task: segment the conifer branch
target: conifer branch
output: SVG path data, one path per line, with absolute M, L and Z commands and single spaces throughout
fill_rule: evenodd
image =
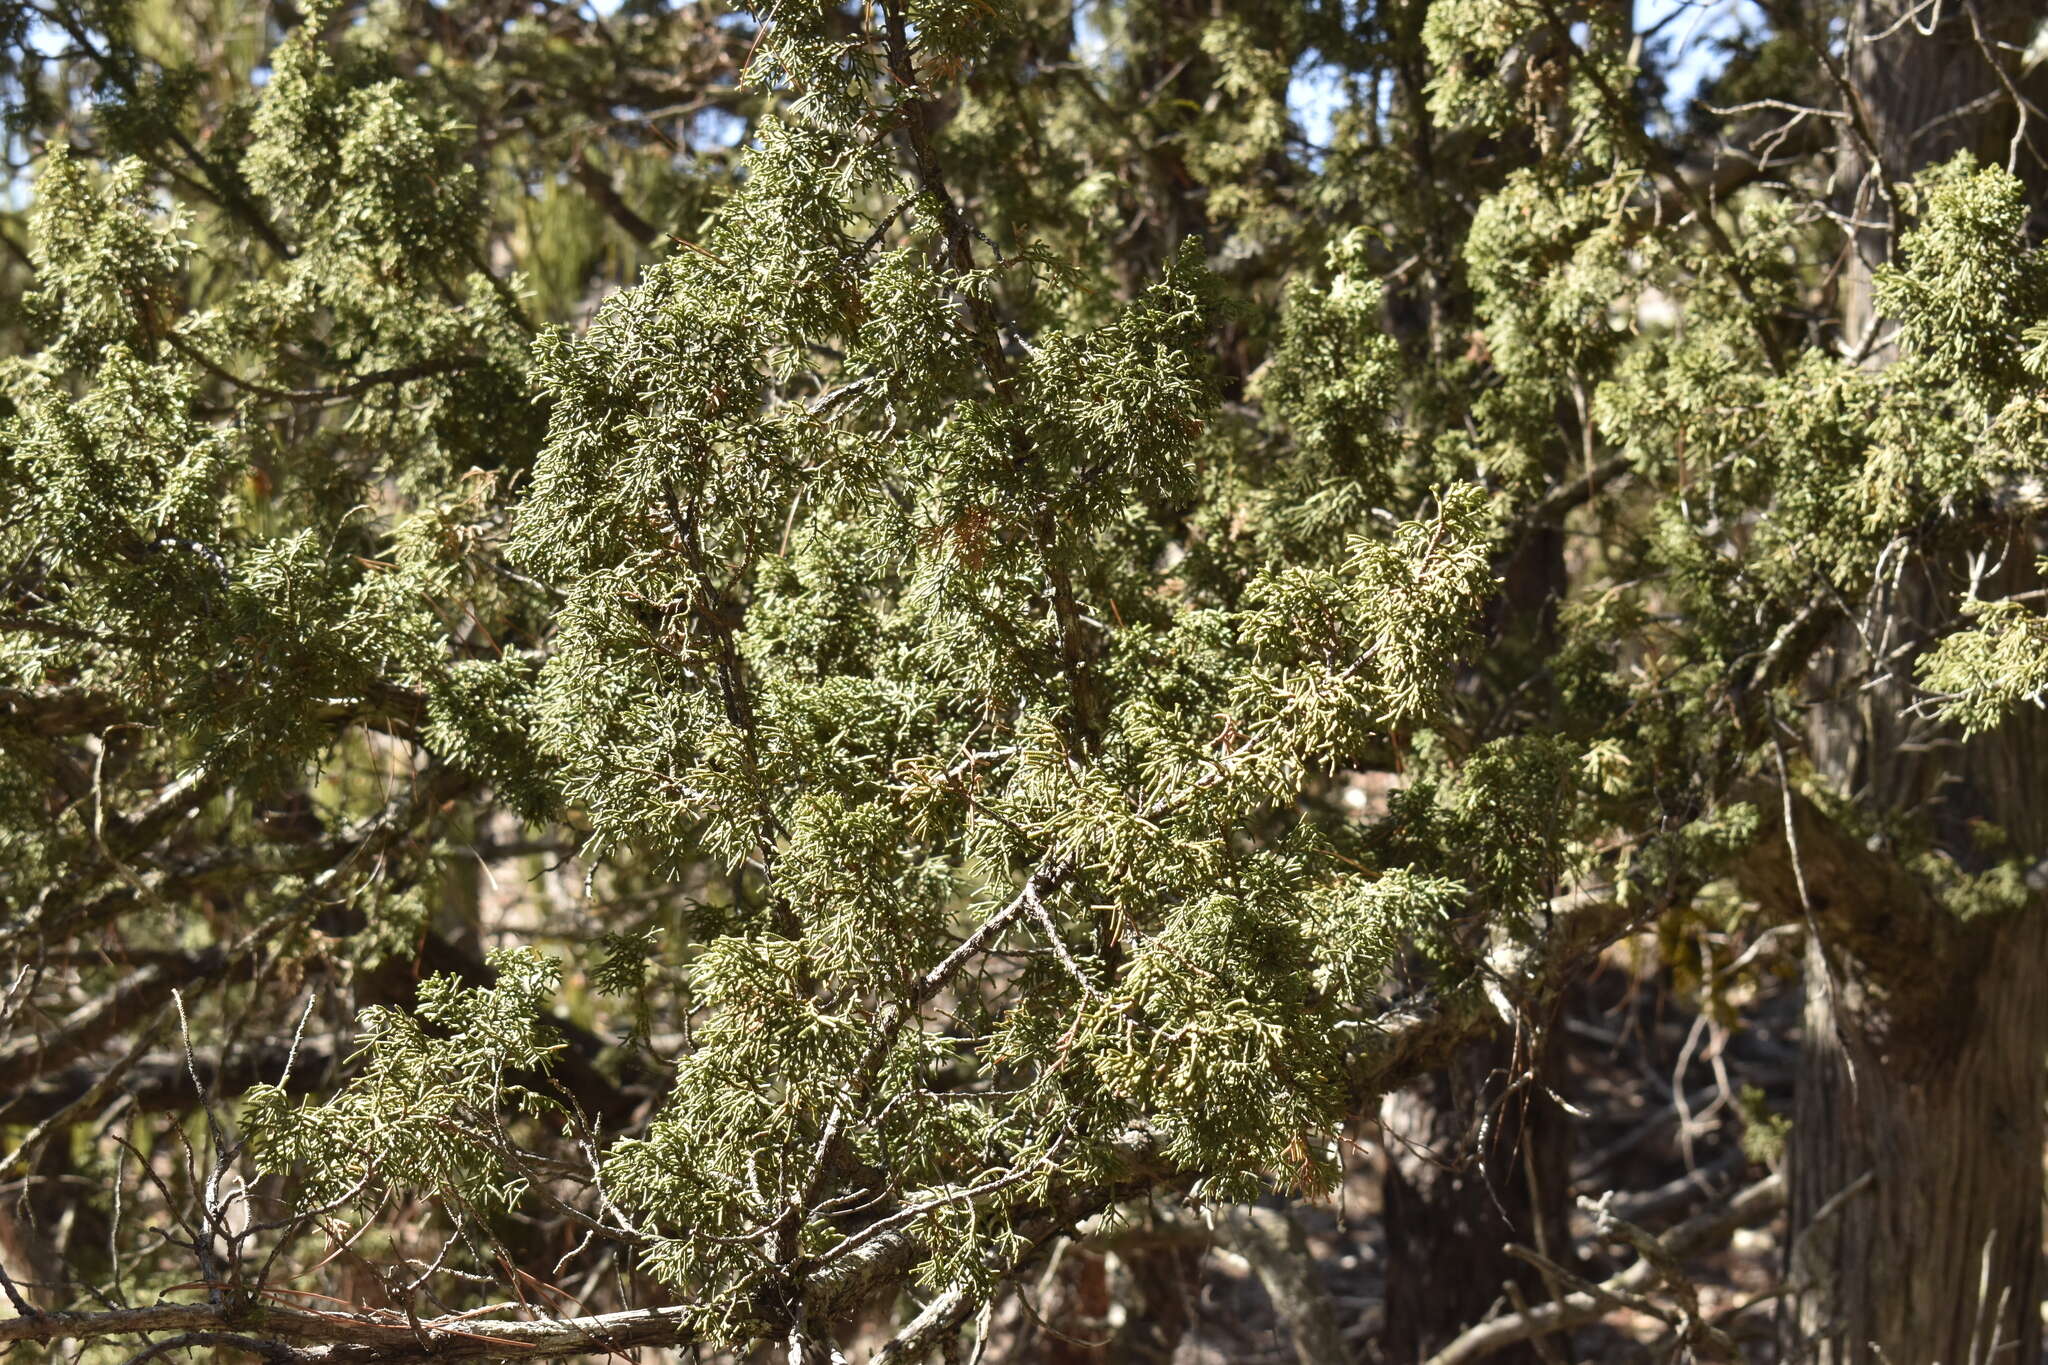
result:
M 690 1347 L 907 1365 L 971 1335 L 1028 1352 L 994 1311 L 1010 1280 L 1185 1194 L 1214 1208 L 1233 1273 L 1257 1271 L 1299 1355 L 1341 1359 L 1348 1297 L 1323 1296 L 1323 1241 L 1290 1220 L 1295 1184 L 1348 1176 L 1326 1147 L 1391 1087 L 1449 1069 L 1397 1103 L 1456 1108 L 1430 1129 L 1513 1147 L 1519 1126 L 1528 1222 L 1458 1256 L 1511 1310 L 1457 1350 L 1544 1341 L 1619 1301 L 1719 1347 L 1685 1250 L 1608 1214 L 1712 1196 L 1659 1170 L 1606 1203 L 1596 1226 L 1549 1208 L 1570 1187 L 1561 1124 L 1617 1119 L 1606 1155 L 1656 1146 L 1567 1047 L 1619 936 L 1698 931 L 1701 971 L 1632 955 L 1698 1022 L 1674 1061 L 1638 1029 L 1613 1044 L 1664 1065 L 1704 1172 L 1751 1155 L 1690 1123 L 1738 1105 L 1752 1137 L 1778 1126 L 1736 1087 L 1790 1069 L 1721 1052 L 1723 1011 L 1778 987 L 1756 969 L 1762 924 L 1808 922 L 1809 1009 L 1834 1009 L 1880 1166 L 1852 1208 L 1918 1237 L 1900 1191 L 1941 1185 L 1943 1157 L 1909 1118 L 1967 1148 L 1992 1128 L 1960 1189 L 2038 1190 L 2042 828 L 2030 723 L 1950 747 L 1943 706 L 1977 731 L 2039 697 L 2037 578 L 2000 578 L 1999 555 L 2032 562 L 2048 261 L 2032 244 L 2039 187 L 1996 168 L 1860 167 L 1871 128 L 2025 156 L 2029 0 L 1873 0 L 1897 14 L 1898 47 L 1841 54 L 1818 74 L 1767 56 L 1800 36 L 1776 13 L 1729 126 L 1645 124 L 1663 56 L 1625 18 L 1563 0 L 1405 1 L 1356 43 L 1297 1 L 1092 31 L 976 0 L 713 13 L 691 3 L 511 23 L 454 10 L 417 35 L 349 7 L 244 35 L 219 7 L 33 0 L 56 43 L 17 80 L 29 243 L 2 243 L 19 315 L 0 324 L 0 1119 L 28 1138 L 8 1157 L 32 1213 L 66 1199 L 90 1254 L 9 1236 L 3 1341 L 83 1342 L 109 1358 L 248 1353 L 271 1364 L 543 1358 Z M 2030 1350 L 2037 1200 L 1970 1213 L 2000 1260 L 1923 1254 L 1924 1271 Z M 1829 318 L 1849 249 L 1880 246 L 1866 199 L 1917 217 L 1869 288 L 1888 320 L 1845 357 Z M 1133 1252 L 1131 1276 L 1093 1277 L 1043 1326 L 1121 1348 L 1157 1302 Z M 1926 87 L 1945 108 L 1895 111 L 1863 59 L 1903 50 L 1938 29 L 1965 57 Z M 1335 1232 L 1365 1258 L 1384 1235 L 1389 1343 L 1421 1298 L 1396 1229 Z M 1746 801 L 1757 757 L 1803 698 L 1823 736 Z M 1304 134 L 1291 98 L 1310 48 L 1332 79 L 1334 139 Z M 1869 1170 L 1857 1134 L 1802 1124 L 1790 1160 Z M 1645 1268 L 1601 1284 L 1575 1270 L 1572 1237 L 1626 1242 Z M 1795 1263 L 1857 1253 L 1793 1200 Z M 1453 1303 L 1406 1361 L 1466 1332 L 1487 1308 Z M 661 221 L 704 226 L 630 282 Z M 645 121 L 717 108 L 699 148 Z
M 1567 513 L 1590 501 L 1609 485 L 1627 474 L 1632 464 L 1627 454 L 1614 454 L 1570 481 L 1557 485 L 1523 510 L 1516 521 L 1520 527 L 1530 528 L 1552 525 Z
M 234 214 L 281 259 L 291 259 L 298 253 L 232 175 L 200 150 L 173 120 L 165 120 L 161 126 L 164 137 L 198 170 L 215 200 Z M 50 10 L 38 11 L 58 25 L 131 103 L 142 104 L 146 100 L 132 67 L 107 52 L 103 52 L 63 0 L 56 0 Z
M 18 725 L 46 738 L 101 731 L 124 721 L 128 711 L 118 700 L 104 693 L 74 686 L 65 686 L 37 692 L 13 688 L 0 688 L 0 721 Z M 0 621 L 0 630 L 14 628 L 4 621 Z
M 234 388 L 278 401 L 318 405 L 337 403 L 363 394 L 378 386 L 403 384 L 420 379 L 461 372 L 475 367 L 479 363 L 473 356 L 387 368 L 357 376 L 342 384 L 310 389 L 283 389 L 235 375 L 206 354 L 196 345 L 177 331 L 169 331 L 163 335 L 173 348 L 211 374 Z
M 1591 82 L 1621 138 L 1633 144 L 1674 193 L 1691 207 L 1693 216 L 1721 258 L 1744 303 L 1754 333 L 1773 372 L 1782 375 L 1787 371 L 1787 357 L 1742 255 L 1719 220 L 1714 203 L 1678 168 L 1665 148 L 1642 129 L 1633 108 L 1582 48 L 1551 0 L 1535 0 L 1555 37 L 1572 59 L 1573 66 Z
M 253 1294 L 204 1305 L 164 1304 L 89 1312 L 52 1311 L 0 1321 L 0 1342 L 83 1342 L 155 1332 L 236 1332 L 293 1365 L 409 1365 L 443 1359 L 510 1360 L 690 1344 L 704 1306 L 685 1304 L 534 1321 L 455 1315 L 413 1323 L 389 1309 L 308 1310 L 261 1299 L 259 1286 Z M 811 1323 L 832 1323 L 906 1282 L 927 1251 L 920 1235 L 899 1226 L 849 1246 L 829 1264 L 793 1264 L 804 1318 Z M 1159 1135 L 1138 1126 L 1111 1143 L 1126 1168 L 1119 1184 L 1068 1188 L 1048 1203 L 1019 1205 L 993 1217 L 1035 1247 L 1048 1237 L 1140 1192 L 1192 1181 L 1199 1173 L 1176 1169 L 1164 1159 Z M 1403 1062 L 1373 1071 L 1369 1085 L 1376 1091 L 1402 1085 L 1441 1048 L 1470 1034 L 1469 1014 L 1414 1015 Z M 719 1335 L 748 1334 L 781 1341 L 790 1328 L 788 1290 L 759 1294 L 743 1317 L 724 1316 Z M 1024 913 L 1015 900 L 974 936 Z
M 571 159 L 570 176 L 626 234 L 643 247 L 653 244 L 661 234 L 655 227 L 627 204 L 612 183 L 608 175 L 589 160 L 586 148 L 579 147 Z
M 973 240 L 978 234 L 947 185 L 933 145 L 931 97 L 919 82 L 900 1 L 881 0 L 888 67 L 904 93 L 899 100 L 918 186 L 937 206 L 953 272 L 964 279 L 975 271 Z M 1073 722 L 1083 747 L 1093 749 L 1101 740 L 1101 724 L 1085 641 L 1086 633 L 1071 571 L 1058 549 L 1059 528 L 1051 501 L 1048 497 L 1031 526 L 1044 564 L 1062 671 L 1068 682 L 1074 709 Z M 992 302 L 974 289 L 962 290 L 980 360 L 994 394 L 1007 405 L 1014 401 L 1014 371 L 1003 346 L 1000 325 Z M 1010 433 L 1015 463 L 1022 469 L 1035 461 L 1028 436 L 1013 424 Z
M 61 1067 L 88 1054 L 106 1040 L 130 1028 L 168 1003 L 173 991 L 218 977 L 229 965 L 228 953 L 215 947 L 175 961 L 152 961 L 77 1009 L 51 1034 L 30 1034 L 0 1046 L 0 1089 L 12 1093 L 25 1089 L 47 1070 Z

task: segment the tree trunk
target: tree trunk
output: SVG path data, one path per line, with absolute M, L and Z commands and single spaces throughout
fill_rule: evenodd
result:
M 1171 1365 L 1195 1318 L 1195 1307 L 1201 1292 L 1201 1279 L 1208 1248 L 1206 1242 L 1193 1239 L 1159 1245 L 1119 1245 L 1115 1256 L 1127 1279 L 1130 1308 L 1118 1339 L 1116 1355 L 1130 1365 Z
M 2048 1053 L 2048 907 L 2037 890 L 2024 908 L 1965 922 L 1906 869 L 1884 839 L 1854 836 L 1804 804 L 1796 804 L 1797 842 L 1781 841 L 1777 894 L 1809 919 L 1808 998 L 1789 1166 L 1789 1299 L 1783 1319 L 1787 1361 L 1938 1365 L 2038 1360 L 2040 1337 L 2043 1065 Z M 1841 160 L 1861 229 L 1840 302 L 1849 339 L 1861 339 L 1871 316 L 1870 274 L 1895 245 L 1884 190 L 1964 150 L 2017 172 L 2030 188 L 2037 231 L 2048 203 L 2048 164 L 2038 118 L 2030 141 L 2013 142 L 2021 122 L 2012 89 L 2041 101 L 2048 70 L 2022 71 L 2017 57 L 2041 19 L 2037 0 L 1963 0 L 1933 8 L 1906 0 L 1857 0 L 1850 10 L 1845 65 L 1856 117 Z M 1816 710 L 1811 749 L 1817 772 L 1864 812 L 1917 829 L 1938 856 L 1967 871 L 1989 864 L 1982 835 L 1994 827 L 2030 863 L 2048 852 L 2048 724 L 2032 709 L 1968 743 L 1909 715 L 1910 689 L 1897 682 L 1867 685 L 1879 668 L 1846 629 L 1837 641 L 1833 702 Z M 1911 677 L 1912 659 L 1946 628 L 1963 582 L 1956 564 L 1937 558 L 1917 564 L 1889 607 L 1909 656 L 1890 660 L 1893 679 Z M 2018 535 L 2005 549 L 2006 581 L 1984 585 L 1987 597 L 2011 592 L 2041 547 Z M 1889 346 L 1876 346 L 1868 363 L 1889 363 Z
M 1571 1245 L 1565 1215 L 1572 1133 L 1542 1086 L 1527 1086 L 1503 1102 L 1501 1094 L 1513 1074 L 1508 1046 L 1500 1042 L 1469 1049 L 1452 1065 L 1385 1099 L 1382 1110 L 1388 1160 L 1382 1195 L 1386 1245 L 1385 1327 L 1379 1342 L 1384 1360 L 1423 1361 L 1479 1320 L 1504 1296 L 1504 1285 L 1513 1280 L 1536 1303 L 1554 1296 L 1527 1265 L 1505 1254 L 1506 1243 L 1522 1242 L 1569 1266 Z M 1499 1365 L 1536 1365 L 1541 1359 L 1533 1346 L 1519 1345 L 1497 1355 Z M 1483 1145 L 1474 1143 L 1476 1114 L 1493 1114 Z
M 1788 1361 L 1943 1365 L 2039 1359 L 2044 1064 L 2048 1051 L 2048 907 L 2037 890 L 2020 908 L 1966 918 L 1939 898 L 1882 839 L 1854 835 L 1804 802 L 1794 802 L 1796 840 L 1780 840 L 1777 899 L 1809 918 L 1808 998 L 1790 1159 Z M 1863 690 L 1860 705 L 1830 707 L 1814 749 L 1822 771 L 1867 808 L 1911 817 L 1940 854 L 1964 871 L 1987 866 L 1982 838 L 1993 826 L 2030 865 L 2048 851 L 2048 809 L 2040 774 L 2048 769 L 2048 723 L 2032 708 L 1968 743 L 1920 732 L 1903 715 L 1904 698 L 1890 687 Z M 1930 565 L 1900 596 L 1909 620 L 1944 599 Z M 2008 563 L 2024 563 L 2039 550 L 2024 541 L 2006 546 Z M 1985 590 L 1997 596 L 2023 585 L 2010 578 Z
M 1320 1275 L 1318 1264 L 1303 1228 L 1290 1210 L 1253 1205 L 1221 1211 L 1217 1224 L 1231 1246 L 1250 1264 L 1270 1300 L 1276 1321 L 1292 1344 L 1297 1365 L 1349 1365 L 1351 1354 L 1343 1340 L 1332 1301 Z
M 1049 1365 L 1103 1365 L 1108 1360 L 1110 1296 L 1106 1261 L 1103 1253 L 1069 1241 L 1059 1258 L 1051 1291 L 1041 1303 L 1039 1325 L 1045 1333 L 1042 1358 Z
M 1930 1365 L 2039 1359 L 2043 1043 L 2048 1040 L 2048 917 L 2035 909 L 1956 945 L 1965 962 L 1915 973 L 1919 980 L 1895 983 L 1857 955 L 1809 950 L 1812 989 L 1790 1157 L 1793 1307 L 1788 1317 L 1799 1359 L 1825 1363 L 1926 1361 Z M 1904 1027 L 1883 1000 L 1888 991 L 1927 993 L 1937 982 L 1949 993 L 1925 1033 Z
M 1845 74 L 1859 106 L 1841 150 L 1840 206 L 1863 226 L 1852 235 L 1855 249 L 1844 271 L 1840 302 L 1847 337 L 1859 340 L 1872 315 L 1872 271 L 1887 260 L 1895 245 L 1888 188 L 1906 184 L 1917 172 L 1967 151 L 1984 164 L 2006 166 L 2027 183 L 2033 210 L 2030 227 L 2037 242 L 2048 228 L 2048 130 L 2036 114 L 2027 123 L 2009 93 L 2016 90 L 2039 109 L 2048 95 L 2048 65 L 2025 71 L 2018 56 L 2028 45 L 2043 17 L 2037 0 L 1955 0 L 1930 8 L 1921 0 L 1857 0 L 1851 9 Z

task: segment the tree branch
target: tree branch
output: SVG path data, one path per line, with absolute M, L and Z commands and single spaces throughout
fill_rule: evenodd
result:
M 1468 1365 L 1516 1344 L 1598 1321 L 1614 1304 L 1655 1286 L 1661 1275 L 1652 1257 L 1645 1256 L 1627 1269 L 1587 1291 L 1574 1292 L 1556 1300 L 1473 1326 L 1427 1361 L 1425 1365 Z M 1759 1222 L 1775 1214 L 1785 1204 L 1786 1190 L 1783 1175 L 1773 1175 L 1747 1188 L 1721 1208 L 1698 1215 L 1655 1239 L 1659 1255 L 1668 1262 L 1699 1253 L 1726 1240 L 1736 1229 Z

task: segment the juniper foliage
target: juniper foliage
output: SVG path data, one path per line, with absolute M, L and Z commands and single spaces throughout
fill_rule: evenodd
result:
M 350 1343 L 363 1360 L 786 1342 L 793 1360 L 829 1359 L 848 1322 L 881 1303 L 900 1360 L 949 1345 L 1056 1238 L 1142 1214 L 1155 1194 L 1215 1207 L 1333 1190 L 1361 1107 L 1490 1028 L 1538 1029 L 1586 956 L 1625 931 L 1733 909 L 1741 927 L 1811 918 L 1810 887 L 1754 870 L 1814 810 L 1857 831 L 1962 920 L 2039 911 L 2029 836 L 1986 828 L 1960 853 L 1939 827 L 1834 784 L 1802 717 L 1847 691 L 1900 687 L 1928 734 L 1992 732 L 2048 693 L 2048 627 L 2031 583 L 2048 451 L 2048 274 L 2023 177 L 1965 155 L 1884 188 L 1901 232 L 1860 338 L 1834 322 L 1842 216 L 1813 175 L 1716 191 L 1646 105 L 1657 75 L 1613 5 L 1484 0 L 1355 7 L 995 4 L 549 7 L 324 3 L 301 9 L 8 2 L 0 10 L 19 191 L 0 351 L 0 841 L 8 978 L 9 1163 L 123 1187 L 138 1156 L 153 1171 L 174 1256 L 100 1205 L 101 1236 L 36 1277 L 111 1285 L 115 1305 L 200 1278 L 203 1315 L 78 1328 Z M 294 1299 L 284 1276 L 347 1247 L 377 1310 L 343 1332 Z M 189 1159 L 91 1127 L 124 1086 L 141 1112 L 198 1116 Z M 1311 146 L 1288 94 L 1305 62 L 1340 72 L 1330 145 Z M 461 1321 L 534 1286 L 605 1319 Z M 1762 45 L 1719 79 L 1818 102 Z M 1935 583 L 1899 651 L 1905 574 Z

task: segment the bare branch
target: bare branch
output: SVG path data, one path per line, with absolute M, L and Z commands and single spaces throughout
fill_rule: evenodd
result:
M 1429 1359 L 1426 1365 L 1467 1365 L 1524 1341 L 1595 1322 L 1615 1305 L 1654 1287 L 1661 1276 L 1657 1261 L 1646 1255 L 1632 1266 L 1589 1290 L 1576 1291 L 1554 1301 L 1475 1325 Z M 1786 1186 L 1782 1175 L 1773 1175 L 1747 1188 L 1722 1207 L 1700 1214 L 1654 1240 L 1659 1259 L 1668 1265 L 1725 1241 L 1737 1229 L 1771 1217 L 1784 1206 Z

